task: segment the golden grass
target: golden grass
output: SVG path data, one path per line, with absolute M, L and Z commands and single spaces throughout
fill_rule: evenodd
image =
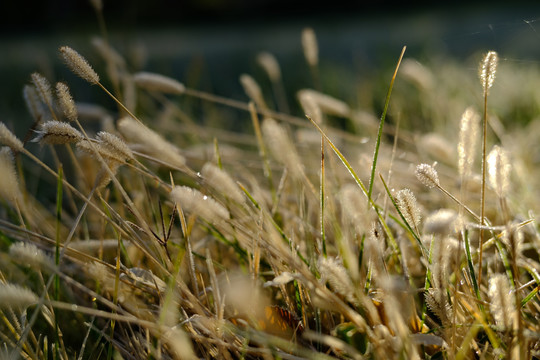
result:
M 129 73 L 119 54 L 103 39 L 98 49 L 115 79 L 114 92 L 105 88 L 100 77 L 83 57 L 67 46 L 59 51 L 70 69 L 118 102 L 119 111 L 113 123 L 105 112 L 99 129 L 83 121 L 84 107 L 76 108 L 67 84 L 59 83 L 54 95 L 46 78 L 35 73 L 25 91 L 30 112 L 35 116 L 37 140 L 55 155 L 52 163 L 46 164 L 0 122 L 4 179 L 2 218 L 0 222 L 0 358 L 118 359 L 275 358 L 433 359 L 500 358 L 525 359 L 540 355 L 539 331 L 540 241 L 535 215 L 538 211 L 538 146 L 534 135 L 540 120 L 526 118 L 527 126 L 506 129 L 497 116 L 505 117 L 515 105 L 500 92 L 521 87 L 507 72 L 519 75 L 520 69 L 504 63 L 498 65 L 506 88 L 498 89 L 495 79 L 496 53 L 488 52 L 480 71 L 481 84 L 451 61 L 433 70 L 410 59 L 403 60 L 403 78 L 397 70 L 392 98 L 388 97 L 391 120 L 378 130 L 372 109 L 360 109 L 323 92 L 315 32 L 306 28 L 302 36 L 306 60 L 317 89 L 300 89 L 298 100 L 309 119 L 286 112 L 280 66 L 270 53 L 258 58 L 273 83 L 271 90 L 262 87 L 247 73 L 240 78 L 251 104 L 192 90 L 176 80 L 155 73 Z M 238 116 L 253 124 L 254 133 L 234 134 L 224 129 L 206 129 L 180 104 L 191 99 L 211 109 L 217 103 L 246 111 Z M 62 191 L 54 204 L 23 187 L 36 167 L 43 169 L 42 184 L 58 183 Z M 484 108 L 483 150 L 478 152 L 478 110 Z M 412 127 L 415 115 L 431 119 L 424 134 Z M 358 131 L 347 132 L 331 125 L 338 118 Z M 487 105 L 488 88 L 497 101 L 493 108 Z M 418 95 L 421 99 L 412 112 L 409 97 Z M 382 134 L 394 137 L 390 144 Z M 51 260 L 55 251 L 60 262 Z

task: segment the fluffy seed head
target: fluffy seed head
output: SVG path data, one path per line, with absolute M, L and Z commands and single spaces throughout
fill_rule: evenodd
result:
M 433 166 L 426 164 L 421 164 L 416 167 L 415 174 L 418 180 L 428 187 L 431 188 L 440 186 L 440 184 L 437 171 L 435 170 Z
M 365 202 L 360 190 L 357 185 L 350 184 L 346 184 L 342 186 L 338 195 L 338 200 L 341 206 L 341 211 L 345 221 L 349 224 L 354 226 L 359 229 L 369 229 L 370 223 L 369 219 L 370 219 Z
M 93 6 L 96 11 L 102 11 L 103 7 L 103 3 L 102 0 L 90 0 L 91 5 Z
M 301 106 L 305 114 L 318 124 L 322 124 L 323 119 L 323 115 L 320 107 L 317 103 L 312 94 L 299 92 L 298 97 Z
M 52 97 L 51 87 L 49 81 L 43 76 L 36 72 L 31 74 L 32 82 L 37 90 L 37 92 L 42 102 L 50 106 L 53 104 Z
M 174 79 L 166 76 L 154 73 L 146 72 L 139 72 L 134 75 L 133 78 L 137 86 L 146 90 L 171 94 L 183 94 L 185 90 L 185 86 L 181 83 Z
M 125 68 L 126 65 L 125 60 L 109 43 L 98 37 L 93 37 L 91 41 L 92 44 L 103 58 L 111 65 L 116 65 L 121 68 Z
M 304 55 L 307 62 L 310 66 L 316 66 L 318 63 L 318 46 L 316 36 L 314 30 L 311 28 L 305 28 L 302 32 L 301 38 Z
M 430 288 L 426 294 L 426 299 L 425 297 L 427 307 L 440 318 L 441 322 L 446 326 L 451 326 L 452 316 L 453 310 L 448 300 L 447 293 L 445 289 L 437 288 Z
M 483 60 L 480 65 L 479 75 L 484 92 L 487 93 L 492 86 L 495 78 L 498 61 L 498 54 L 494 51 L 489 51 L 485 56 Z
M 439 235 L 451 234 L 455 231 L 456 223 L 458 216 L 455 210 L 447 209 L 440 209 L 427 216 L 424 222 L 424 232 L 428 234 L 441 234 Z
M 183 210 L 199 216 L 212 223 L 217 223 L 229 219 L 229 213 L 223 206 L 213 199 L 208 196 L 203 194 L 197 190 L 186 186 L 175 186 L 172 190 L 170 194 L 172 200 L 182 207 Z
M 54 264 L 51 258 L 35 245 L 30 243 L 21 242 L 17 242 L 10 246 L 9 253 L 12 260 L 16 262 L 39 270 L 40 269 L 49 270 L 54 268 Z
M 503 274 L 496 274 L 489 279 L 489 291 L 488 293 L 491 303 L 490 309 L 497 325 L 501 326 L 506 329 L 511 329 L 513 324 L 513 320 L 516 314 L 514 305 L 515 303 L 514 293 L 510 291 L 508 280 Z
M 416 60 L 412 59 L 404 59 L 401 64 L 400 69 L 400 74 L 414 83 L 419 87 L 425 90 L 429 90 L 433 88 L 435 81 L 434 77 L 431 71 Z
M 91 156 L 99 160 L 100 155 L 107 164 L 113 173 L 115 173 L 119 166 L 127 159 L 120 153 L 115 149 L 108 146 L 101 142 L 95 142 L 91 143 L 90 141 L 83 139 L 76 144 L 78 150 Z M 102 174 L 108 173 L 104 169 Z M 111 180 L 109 178 L 106 183 L 107 183 Z
M 53 120 L 43 123 L 39 132 L 37 130 L 38 136 L 31 141 L 35 142 L 39 142 L 43 144 L 60 144 L 75 143 L 83 139 L 83 135 L 77 130 L 67 123 Z
M 15 284 L 3 283 L 5 284 L 0 284 L 0 308 L 13 308 L 24 309 L 38 302 L 38 296 L 30 290 Z
M 140 150 L 159 159 L 165 163 L 167 163 L 175 167 L 181 167 L 185 166 L 185 159 L 178 148 L 172 144 L 166 141 L 163 137 L 144 125 L 130 117 L 126 117 L 118 120 L 118 129 L 123 136 L 128 142 L 140 148 Z
M 471 106 L 465 110 L 462 116 L 460 124 L 460 129 L 458 147 L 458 169 L 461 176 L 464 176 L 469 174 L 474 162 L 474 158 L 479 129 L 479 123 L 480 117 Z
M 23 148 L 23 143 L 6 127 L 4 123 L 0 122 L 0 143 L 7 146 L 11 148 L 15 151 L 21 151 Z
M 263 108 L 267 108 L 262 91 L 260 87 L 257 83 L 253 77 L 247 74 L 242 74 L 240 77 L 240 82 L 244 90 L 247 95 L 258 107 Z
M 58 100 L 59 105 L 64 115 L 69 121 L 73 121 L 77 120 L 78 116 L 77 109 L 74 101 L 69 90 L 69 87 L 65 83 L 59 82 L 56 85 L 56 92 Z
M 318 268 L 321 275 L 321 280 L 324 282 L 328 281 L 332 289 L 344 297 L 350 302 L 355 302 L 354 291 L 354 286 L 345 268 L 341 262 L 336 259 L 330 257 L 328 258 L 320 257 L 318 263 Z
M 279 64 L 275 56 L 270 53 L 266 52 L 261 52 L 257 57 L 257 61 L 259 65 L 263 68 L 272 82 L 278 82 L 281 78 L 281 72 Z
M 419 208 L 415 197 L 411 190 L 407 189 L 403 189 L 398 192 L 396 196 L 396 202 L 399 209 L 407 221 L 412 227 L 416 228 L 419 226 L 421 217 Z
M 0 151 L 0 174 L 2 174 L 0 177 L 0 197 L 12 203 L 17 202 L 22 198 L 21 189 L 20 191 L 19 183 L 15 168 L 13 156 L 10 147 L 3 147 Z
M 273 119 L 267 118 L 262 122 L 262 132 L 265 140 L 274 158 L 286 166 L 293 176 L 299 179 L 302 177 L 303 171 L 300 159 L 295 147 L 283 126 L 279 124 Z
M 365 258 L 370 260 L 374 266 L 374 270 L 378 273 L 383 272 L 384 264 L 382 259 L 386 245 L 384 231 L 379 222 L 372 222 L 370 230 L 365 242 Z
M 499 197 L 503 197 L 507 194 L 509 187 L 509 181 L 511 166 L 509 162 L 507 153 L 499 146 L 495 145 L 487 157 L 488 175 L 489 182 L 491 186 L 495 191 Z
M 420 137 L 418 144 L 419 150 L 426 152 L 429 156 L 438 161 L 446 163 L 452 163 L 454 160 L 454 147 L 452 143 L 444 136 L 440 134 L 436 133 L 428 133 Z
M 125 161 L 135 159 L 132 151 L 121 138 L 113 134 L 103 131 L 99 131 L 96 138 L 102 145 L 106 149 L 112 154 L 116 154 L 116 157 L 122 161 Z
M 66 64 L 70 69 L 73 73 L 92 84 L 97 84 L 100 80 L 98 75 L 84 57 L 83 57 L 76 51 L 70 47 L 66 46 L 62 46 L 59 50 L 62 58 Z
M 32 116 L 34 120 L 38 121 L 42 120 L 45 116 L 43 109 L 43 105 L 37 92 L 36 88 L 32 85 L 25 85 L 23 89 L 23 96 L 28 110 Z
M 241 203 L 245 201 L 243 193 L 239 189 L 237 185 L 231 177 L 227 172 L 212 164 L 208 162 L 202 167 L 201 173 L 205 181 L 209 184 L 215 189 L 226 197 L 236 202 Z
M 320 108 L 322 112 L 327 114 L 332 115 L 343 117 L 348 117 L 350 114 L 350 107 L 344 102 L 328 95 L 311 89 L 303 89 L 298 91 L 297 95 L 300 100 L 305 97 L 311 97 L 314 101 Z

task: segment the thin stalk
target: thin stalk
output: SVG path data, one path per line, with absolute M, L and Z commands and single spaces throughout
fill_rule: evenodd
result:
M 462 235 L 464 242 L 466 255 L 467 259 L 467 263 L 469 268 L 470 275 L 472 280 L 475 293 L 476 297 L 480 300 L 480 294 L 479 287 L 474 268 L 474 266 L 471 253 L 470 244 L 467 228 L 462 231 Z
M 260 123 L 255 106 L 253 102 L 250 102 L 248 106 L 252 121 L 255 135 L 256 135 L 258 147 L 259 147 L 259 155 L 263 158 L 264 174 L 267 179 L 270 189 L 274 203 L 276 203 L 277 197 L 275 188 L 273 182 L 272 173 L 268 156 L 268 152 L 264 143 L 260 126 Z
M 320 222 L 321 230 L 322 252 L 325 259 L 327 256 L 326 241 L 324 219 L 325 197 L 325 171 L 324 142 L 324 138 L 321 134 L 321 162 L 320 185 Z
M 118 304 L 118 296 L 120 281 L 120 277 L 121 259 L 120 261 L 121 253 L 121 235 L 117 234 L 118 243 L 117 248 L 116 258 L 115 275 L 114 289 L 113 298 L 113 302 L 116 307 Z M 110 338 L 113 339 L 114 337 L 114 333 L 115 329 L 116 321 L 115 319 L 111 319 L 110 324 Z M 107 359 L 110 360 L 113 355 L 113 342 L 111 341 L 108 346 Z M 116 313 L 115 309 L 112 309 L 112 313 Z
M 60 261 L 60 250 L 61 228 L 62 205 L 63 191 L 62 193 L 63 187 L 62 181 L 63 179 L 63 168 L 61 164 L 58 169 L 57 186 L 56 209 L 56 233 L 55 256 L 55 264 L 58 269 Z M 59 337 L 58 316 L 54 316 L 55 324 L 55 342 L 54 357 L 59 360 Z M 54 277 L 54 299 L 59 302 L 60 299 L 60 280 L 57 274 Z
M 487 155 L 487 106 L 488 92 L 485 86 L 484 91 L 483 123 L 482 140 L 482 171 L 481 194 L 481 211 L 480 215 L 479 244 L 478 278 L 478 282 L 481 283 L 482 273 L 483 250 L 484 236 L 484 231 L 483 226 L 487 224 L 485 224 L 485 193 L 486 183 L 487 163 L 486 159 Z
M 388 109 L 390 98 L 397 73 L 404 55 L 407 46 L 404 46 L 401 53 L 396 67 L 390 83 L 385 102 L 379 125 L 379 128 L 376 142 L 373 159 L 370 179 L 368 193 L 368 198 L 371 199 L 374 181 L 377 162 L 382 135 L 385 120 Z
M 96 84 L 109 96 L 116 102 L 118 106 L 122 109 L 131 117 L 142 124 L 143 124 L 141 120 L 139 120 L 137 116 L 136 116 L 119 100 L 103 85 L 99 82 Z
M 354 170 L 346 158 L 319 126 L 310 117 L 306 115 L 306 116 L 310 121 L 317 129 L 329 144 L 331 148 L 338 157 L 342 163 L 347 169 L 357 184 L 361 189 L 364 194 L 367 198 L 368 202 L 372 207 L 376 213 L 378 217 L 380 222 L 384 229 L 392 245 L 401 257 L 401 253 L 399 247 L 380 210 L 380 207 L 374 202 L 372 198 L 368 197 L 367 189 Z

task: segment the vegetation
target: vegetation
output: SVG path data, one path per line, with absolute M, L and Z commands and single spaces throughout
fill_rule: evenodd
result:
M 53 85 L 40 73 L 34 73 L 23 93 L 34 124 L 26 136 L 17 136 L 0 122 L 0 196 L 3 204 L 0 221 L 0 358 L 49 359 L 193 359 L 197 358 L 368 359 L 526 359 L 540 356 L 539 287 L 538 178 L 538 70 L 499 61 L 497 52 L 490 51 L 480 60 L 479 79 L 463 65 L 448 61 L 431 69 L 400 53 L 393 75 L 385 83 L 387 98 L 373 100 L 381 110 L 356 108 L 322 91 L 324 83 L 320 70 L 315 32 L 307 28 L 302 34 L 302 46 L 315 89 L 299 89 L 297 97 L 302 116 L 290 112 L 278 62 L 269 52 L 258 57 L 268 88 L 246 73 L 239 78 L 250 102 L 232 100 L 187 87 L 175 79 L 149 72 L 130 72 L 125 59 L 104 38 L 93 42 L 105 65 L 106 75 L 98 73 L 80 53 L 66 45 L 58 53 L 69 69 L 95 91 L 104 91 L 118 106 L 114 115 L 103 107 L 79 104 L 64 81 Z M 220 117 L 232 108 L 253 125 L 243 133 L 200 126 L 198 116 Z

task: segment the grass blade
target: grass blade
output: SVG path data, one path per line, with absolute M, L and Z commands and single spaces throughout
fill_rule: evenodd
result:
M 388 109 L 390 99 L 395 79 L 406 49 L 406 46 L 404 46 L 401 53 L 393 75 L 390 84 L 387 94 L 383 111 L 381 116 L 375 148 L 373 157 L 371 173 L 368 192 L 367 195 L 369 199 L 371 199 L 376 168 L 378 157 L 381 139 L 385 120 Z

